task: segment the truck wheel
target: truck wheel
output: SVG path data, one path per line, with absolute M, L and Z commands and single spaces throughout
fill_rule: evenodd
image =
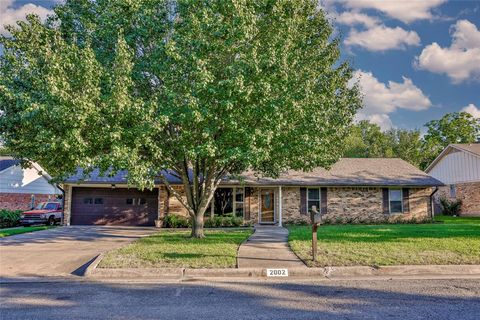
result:
M 55 224 L 55 220 L 54 216 L 50 216 L 47 223 L 48 226 L 54 226 Z

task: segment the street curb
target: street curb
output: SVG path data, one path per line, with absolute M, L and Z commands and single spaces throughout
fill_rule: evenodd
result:
M 381 267 L 363 266 L 334 267 L 316 268 L 292 268 L 288 269 L 288 277 L 283 277 L 283 279 L 294 278 L 324 279 L 381 278 L 403 278 L 407 277 L 412 278 L 445 277 L 467 277 L 480 278 L 480 265 L 407 265 L 405 266 L 385 266 Z M 137 279 L 146 278 L 150 279 L 154 278 L 187 280 L 211 278 L 232 278 L 236 279 L 245 278 L 267 278 L 267 270 L 263 268 L 225 268 L 207 269 L 179 268 L 125 268 L 121 269 L 109 268 L 96 268 L 95 262 L 102 259 L 96 259 L 85 273 L 85 277 L 98 279 L 119 278 L 133 278 Z
M 84 272 L 83 276 L 87 277 L 91 275 L 97 268 L 98 264 L 100 263 L 106 253 L 102 252 L 88 265 Z

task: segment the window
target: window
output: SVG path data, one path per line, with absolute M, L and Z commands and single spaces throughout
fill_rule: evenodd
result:
M 403 212 L 402 191 L 401 189 L 390 189 L 389 192 L 389 199 L 390 213 L 401 213 Z
M 222 188 L 217 189 L 214 194 L 213 201 L 213 214 L 216 216 L 234 216 L 243 218 L 244 212 L 244 187 Z M 211 213 L 211 205 L 209 205 L 209 209 L 206 210 Z
M 103 204 L 103 198 L 95 198 L 94 200 L 94 204 Z
M 129 205 L 133 205 L 134 203 L 134 199 L 132 198 L 127 198 L 126 200 L 126 204 Z
M 146 203 L 146 199 L 144 198 L 139 198 L 138 200 L 138 204 L 141 205 L 147 204 Z
M 307 209 L 309 213 L 311 211 L 313 206 L 315 206 L 317 211 L 317 213 L 320 209 L 320 189 L 316 188 L 308 188 L 307 193 Z
M 456 198 L 456 187 L 453 183 L 451 186 L 450 184 L 450 197 L 455 198 Z
M 235 216 L 238 217 L 242 217 L 243 219 L 244 209 L 244 188 L 235 188 L 235 201 L 234 205 L 235 211 Z
M 93 199 L 91 198 L 84 198 L 83 201 L 84 204 L 93 204 Z

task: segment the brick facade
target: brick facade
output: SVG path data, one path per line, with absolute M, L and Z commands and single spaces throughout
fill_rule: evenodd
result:
M 480 216 L 480 182 L 473 182 L 467 183 L 455 184 L 456 197 L 451 197 L 450 190 L 450 185 L 440 187 L 435 197 L 436 202 L 439 203 L 439 198 L 443 196 L 450 200 L 459 199 L 462 201 L 462 205 L 460 214 L 466 216 Z
M 17 210 L 27 210 L 31 209 L 32 203 L 32 199 L 33 197 L 34 206 L 41 202 L 57 199 L 57 195 L 53 194 L 50 195 L 46 194 L 37 194 L 15 193 L 0 193 L 0 209 Z
M 383 202 L 382 188 L 378 187 L 327 187 L 327 212 L 323 218 L 332 223 L 356 223 L 394 222 L 413 219 L 420 221 L 430 217 L 430 200 L 431 188 L 409 188 L 409 212 L 402 214 L 383 214 Z M 300 187 L 282 187 L 282 223 L 289 223 L 309 222 L 309 215 L 300 213 Z M 158 194 L 158 220 L 171 214 L 188 216 L 188 212 L 176 197 L 167 190 L 164 186 L 160 186 Z M 245 197 L 244 205 L 250 208 L 250 219 L 244 222 L 259 223 L 260 187 L 251 187 L 249 196 Z M 71 192 L 71 186 L 66 186 L 65 204 L 65 223 L 68 224 L 70 220 Z M 278 224 L 279 216 L 279 187 L 268 187 L 275 192 L 275 220 Z M 175 186 L 176 191 L 185 198 L 183 186 Z M 210 213 L 206 212 L 205 217 L 209 217 Z

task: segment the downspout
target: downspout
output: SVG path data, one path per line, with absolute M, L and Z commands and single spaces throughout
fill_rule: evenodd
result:
M 435 194 L 435 193 L 440 189 L 436 186 L 434 191 L 431 193 L 429 197 L 430 197 L 431 213 L 431 218 L 433 221 L 434 215 L 434 201 L 433 197 Z
M 55 184 L 55 185 L 62 193 L 62 213 L 61 224 L 63 227 L 64 223 L 65 206 L 65 191 L 59 184 Z

